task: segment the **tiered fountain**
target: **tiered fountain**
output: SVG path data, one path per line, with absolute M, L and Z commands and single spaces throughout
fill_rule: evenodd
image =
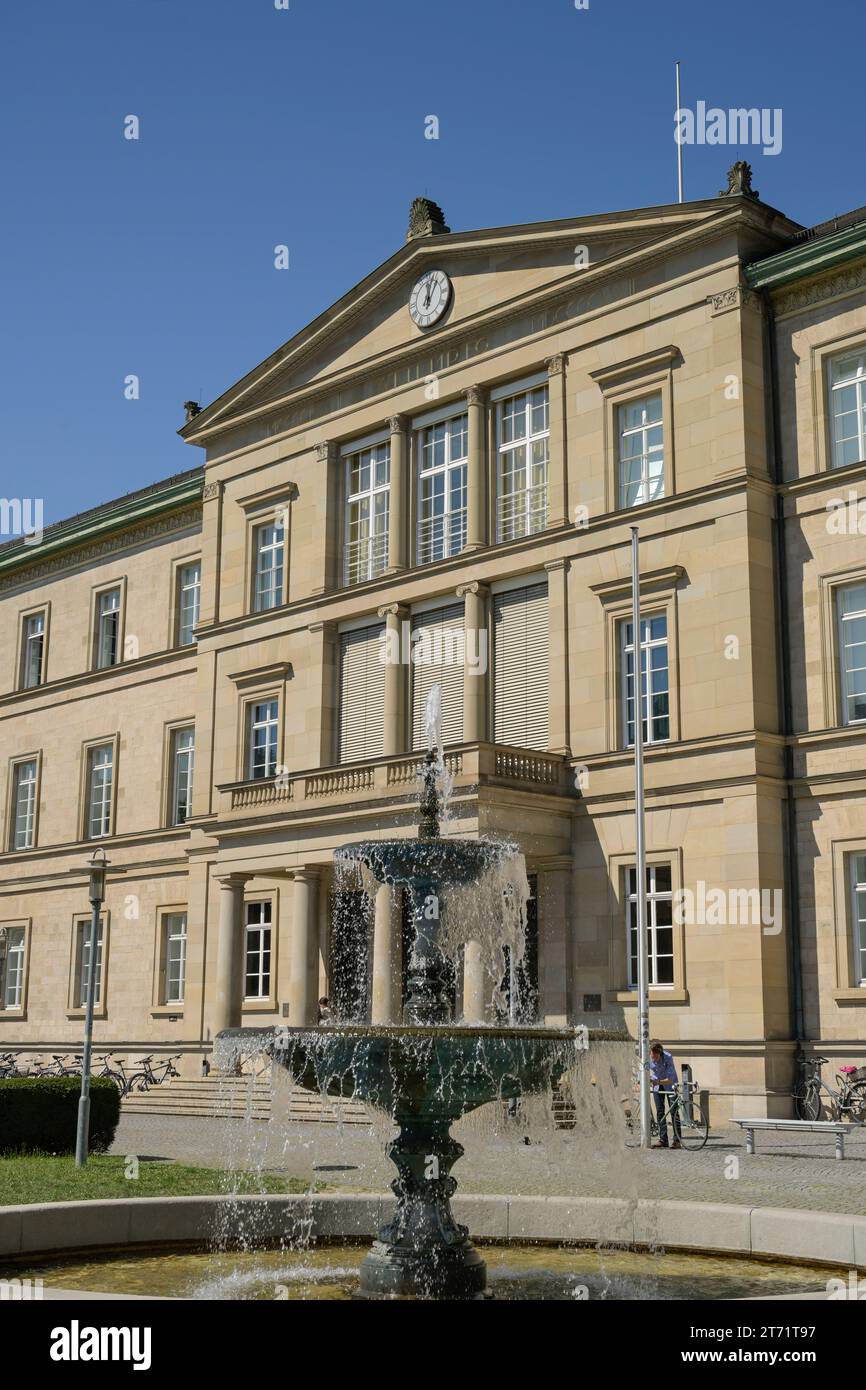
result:
M 497 953 L 504 969 L 503 941 L 510 943 L 512 969 L 521 946 L 522 933 L 507 932 L 506 923 L 520 897 L 519 884 L 526 881 L 522 856 L 514 844 L 447 838 L 440 833 L 440 789 L 444 768 L 436 716 L 438 688 L 428 704 L 428 754 L 424 765 L 417 839 L 357 842 L 334 855 L 339 866 L 364 872 L 376 882 L 403 886 L 409 895 L 415 935 L 409 965 L 405 1024 L 394 1026 L 330 1025 L 314 1028 L 232 1029 L 218 1035 L 221 1054 L 259 1050 L 286 1069 L 295 1084 L 325 1094 L 357 1097 L 388 1114 L 400 1131 L 387 1148 L 399 1174 L 392 1184 L 397 1209 L 362 1263 L 360 1293 L 363 1297 L 483 1298 L 487 1270 L 465 1227 L 454 1221 L 449 1202 L 458 1185 L 449 1172 L 464 1150 L 449 1134 L 451 1123 L 480 1105 L 549 1090 L 573 1064 L 578 1047 L 585 1046 L 586 1030 L 459 1025 L 453 1022 L 448 958 L 443 947 L 461 939 L 456 916 L 474 899 L 498 903 L 503 924 Z M 492 923 L 487 946 L 497 943 L 496 923 Z M 483 891 L 490 875 L 494 893 Z

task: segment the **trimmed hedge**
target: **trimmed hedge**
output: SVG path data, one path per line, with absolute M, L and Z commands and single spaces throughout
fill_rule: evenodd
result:
M 74 1153 L 81 1082 L 77 1077 L 0 1078 L 0 1152 L 64 1154 Z M 90 1086 L 89 1143 L 90 1151 L 105 1151 L 112 1142 L 120 1114 L 120 1094 L 113 1081 L 106 1077 L 93 1077 Z

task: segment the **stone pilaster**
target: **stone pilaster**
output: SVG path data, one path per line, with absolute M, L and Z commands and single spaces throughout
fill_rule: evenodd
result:
M 548 483 L 548 528 L 565 526 L 569 520 L 568 507 L 566 412 L 565 372 L 567 359 L 565 354 L 557 354 L 547 360 L 549 400 L 550 453 Z
M 570 755 L 569 680 L 568 644 L 567 582 L 569 561 L 565 558 L 548 562 L 545 566 L 548 578 L 549 665 L 548 684 L 549 714 L 549 751 Z
M 339 637 L 336 624 L 329 622 L 314 622 L 309 625 L 310 655 L 310 682 L 309 693 L 313 700 L 307 707 L 305 714 L 305 732 L 313 743 L 318 738 L 318 766 L 325 767 L 334 765 L 337 759 L 339 704 Z
M 340 501 L 340 460 L 336 444 L 331 441 L 322 441 L 316 445 L 316 456 L 317 470 L 320 479 L 317 494 L 320 499 L 316 514 L 317 533 L 321 540 L 320 560 L 321 570 L 312 578 L 311 589 L 313 594 L 325 593 L 339 586 L 342 581 L 340 566 L 342 551 L 342 537 L 339 525 Z
M 216 962 L 212 1005 L 210 1011 L 210 1032 L 213 1040 L 221 1030 L 240 1026 L 243 988 L 242 981 L 244 946 L 243 902 L 246 876 L 233 873 L 215 877 L 220 889 L 216 949 Z
M 378 609 L 378 616 L 385 619 L 387 632 L 385 678 L 383 721 L 384 725 L 384 752 L 387 757 L 406 751 L 406 672 L 402 660 L 402 622 L 407 616 L 407 610 L 398 603 L 391 603 Z
M 569 1006 L 571 953 L 569 948 L 572 863 L 567 855 L 538 864 L 539 957 L 539 1011 L 542 1021 L 549 1026 L 564 1026 L 568 1024 Z

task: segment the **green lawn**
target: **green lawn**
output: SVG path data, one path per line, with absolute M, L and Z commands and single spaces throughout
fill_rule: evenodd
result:
M 154 1160 L 139 1160 L 137 1178 L 126 1176 L 127 1161 L 121 1156 L 98 1155 L 90 1157 L 84 1169 L 76 1169 L 72 1156 L 23 1155 L 0 1157 L 0 1206 L 43 1202 L 117 1198 L 198 1195 L 256 1192 L 299 1193 L 310 1190 L 302 1181 L 271 1173 L 258 1175 L 228 1174 L 222 1170 Z M 320 1191 L 323 1185 L 315 1184 L 315 1190 Z

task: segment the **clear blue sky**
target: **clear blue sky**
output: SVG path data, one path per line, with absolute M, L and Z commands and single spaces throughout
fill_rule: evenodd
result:
M 197 464 L 203 455 L 177 438 L 185 398 L 210 401 L 373 268 L 403 241 L 411 198 L 426 194 L 441 204 L 454 230 L 671 202 L 676 198 L 673 61 L 684 64 L 683 105 L 782 107 L 784 142 L 778 157 L 747 150 L 763 198 L 805 224 L 866 203 L 861 144 L 865 7 L 863 0 L 679 0 L 592 0 L 586 12 L 563 0 L 291 0 L 287 13 L 268 0 L 16 0 L 4 8 L 0 46 L 2 106 L 2 408 L 0 496 L 44 497 L 46 523 Z M 686 198 L 713 196 L 739 150 L 686 148 Z M 273 247 L 290 246 L 291 270 L 273 269 Z M 438 142 L 424 139 L 424 117 L 434 113 L 441 123 Z M 140 376 L 140 400 L 124 400 L 124 377 Z M 140 140 L 123 139 L 124 117 L 140 117 Z

